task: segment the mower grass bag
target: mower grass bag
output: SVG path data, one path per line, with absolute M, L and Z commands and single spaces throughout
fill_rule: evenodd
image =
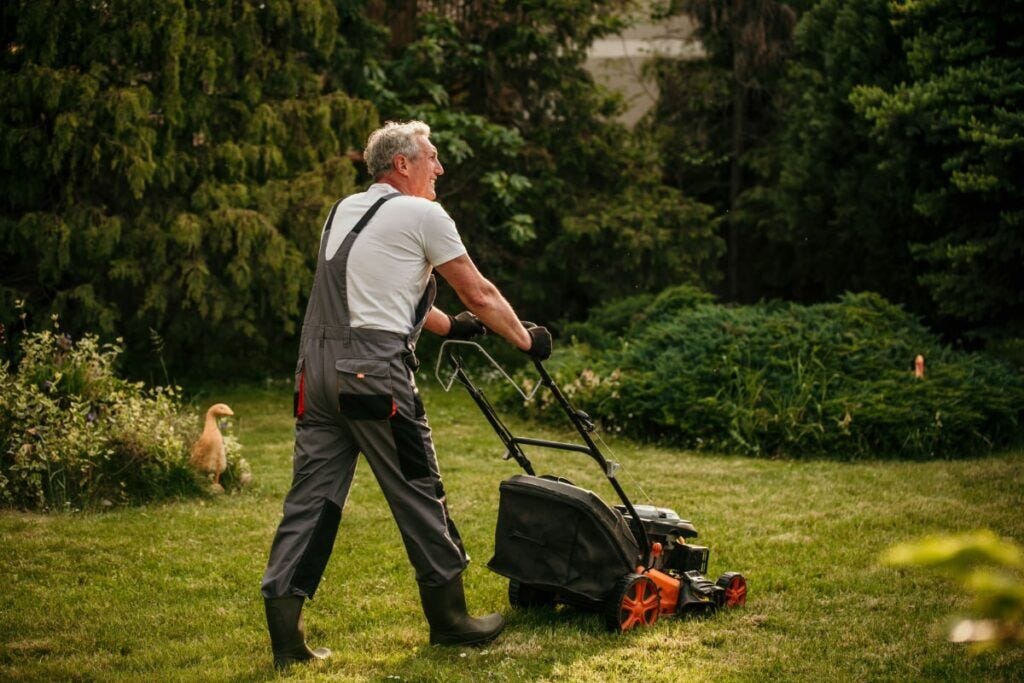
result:
M 598 603 L 608 595 L 624 575 L 634 571 L 640 556 L 639 546 L 622 515 L 607 505 L 594 493 L 561 480 L 527 475 L 515 475 L 500 483 L 500 499 L 495 540 L 495 554 L 487 565 L 491 570 L 521 584 L 558 593 L 567 598 L 575 598 L 585 603 Z

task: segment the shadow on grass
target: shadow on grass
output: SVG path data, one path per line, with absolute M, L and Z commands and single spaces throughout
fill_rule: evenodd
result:
M 634 633 L 620 634 L 608 631 L 599 613 L 560 604 L 559 608 L 503 609 L 507 621 L 505 630 L 495 641 L 479 647 L 457 647 L 427 646 L 418 649 L 387 669 L 385 679 L 445 681 L 508 680 L 508 681 L 561 679 L 578 664 L 598 656 L 619 660 L 621 651 L 635 646 Z

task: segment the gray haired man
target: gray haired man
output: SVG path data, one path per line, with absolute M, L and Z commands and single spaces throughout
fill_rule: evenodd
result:
M 364 454 L 393 513 L 415 572 L 432 644 L 465 645 L 484 643 L 499 635 L 505 622 L 498 613 L 474 619 L 467 612 L 461 574 L 468 561 L 459 532 L 450 517 L 428 423 L 414 380 L 415 344 L 422 329 L 451 338 L 467 339 L 483 332 L 485 326 L 531 356 L 543 360 L 551 354 L 551 335 L 544 327 L 525 328 L 498 289 L 481 275 L 468 255 L 452 219 L 436 201 L 435 181 L 444 172 L 425 122 L 390 123 L 371 133 L 363 156 L 376 182 L 366 190 L 335 203 L 323 228 L 315 278 L 304 321 L 295 380 L 296 431 L 292 486 L 284 501 L 284 514 L 274 539 L 261 586 L 276 667 L 328 656 L 327 648 L 312 649 L 306 646 L 301 612 L 304 601 L 314 595 L 330 555 L 360 451 Z M 468 310 L 452 317 L 434 306 L 435 270 L 452 286 Z

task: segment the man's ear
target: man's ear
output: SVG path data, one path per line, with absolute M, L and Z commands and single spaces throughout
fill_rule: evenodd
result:
M 393 166 L 395 170 L 403 176 L 408 174 L 408 160 L 403 154 L 398 154 L 393 159 Z

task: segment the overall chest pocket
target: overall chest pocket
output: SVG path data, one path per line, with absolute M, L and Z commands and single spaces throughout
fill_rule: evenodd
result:
M 385 420 L 394 416 L 397 411 L 397 406 L 393 397 L 389 362 L 370 359 L 341 359 L 336 361 L 338 402 L 340 413 L 353 420 Z

